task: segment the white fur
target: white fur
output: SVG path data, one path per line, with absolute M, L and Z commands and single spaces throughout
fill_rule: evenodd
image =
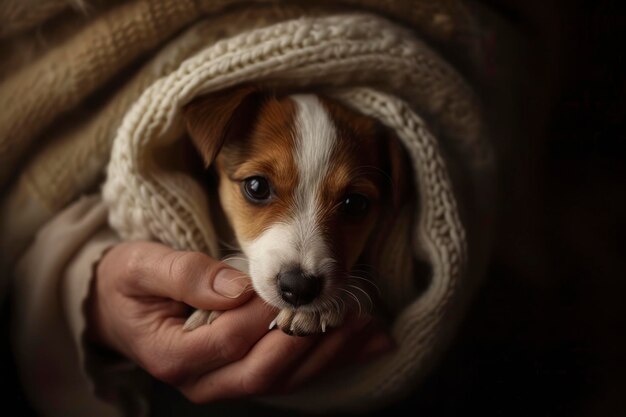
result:
M 320 226 L 320 206 L 319 201 L 322 191 L 322 184 L 327 176 L 331 162 L 331 158 L 337 139 L 336 129 L 329 115 L 317 97 L 313 95 L 297 95 L 292 97 L 297 106 L 295 125 L 296 131 L 296 143 L 294 156 L 299 175 L 298 185 L 295 192 L 295 216 L 294 220 L 295 232 L 301 258 L 300 265 L 305 273 L 316 275 L 323 275 L 330 261 L 328 247 L 322 236 Z
M 335 262 L 330 256 L 330 252 L 321 232 L 319 213 L 319 200 L 321 193 L 322 183 L 327 175 L 332 153 L 336 142 L 336 129 L 330 117 L 317 97 L 313 95 L 296 95 L 291 97 L 296 104 L 296 114 L 294 130 L 296 134 L 294 158 L 298 171 L 298 184 L 295 191 L 294 206 L 291 218 L 271 226 L 252 242 L 242 242 L 242 249 L 249 259 L 249 270 L 256 292 L 267 301 L 278 307 L 288 307 L 287 303 L 283 301 L 277 291 L 276 278 L 279 273 L 300 267 L 304 273 L 322 277 L 324 281 L 324 288 L 329 288 L 330 272 Z M 314 301 L 311 306 L 303 306 L 303 309 L 316 309 Z

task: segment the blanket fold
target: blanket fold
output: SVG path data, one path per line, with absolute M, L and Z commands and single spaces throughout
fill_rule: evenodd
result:
M 411 174 L 420 207 L 406 207 L 390 234 L 378 269 L 387 303 L 402 306 L 391 327 L 399 348 L 394 354 L 358 369 L 349 370 L 285 398 L 268 400 L 279 405 L 316 412 L 362 410 L 385 404 L 407 392 L 426 375 L 448 343 L 483 272 L 492 232 L 487 220 L 493 216 L 495 161 L 493 127 L 484 112 L 484 98 L 477 93 L 482 85 L 484 25 L 478 30 L 477 16 L 485 17 L 480 9 L 461 1 L 344 0 L 313 5 L 298 1 L 197 0 L 117 1 L 105 7 L 77 2 L 72 8 L 59 0 L 41 0 L 48 7 L 38 15 L 10 0 L 0 8 L 0 45 L 11 46 L 0 54 L 0 106 L 9 110 L 0 114 L 0 186 L 5 187 L 0 208 L 2 262 L 8 269 L 44 222 L 82 193 L 102 188 L 112 226 L 124 239 L 155 239 L 180 249 L 197 250 L 220 256 L 205 194 L 190 175 L 156 163 L 156 150 L 185 136 L 179 110 L 194 97 L 243 83 L 258 83 L 271 88 L 321 91 L 380 121 L 398 135 L 414 165 Z M 418 260 L 429 265 L 428 287 L 422 291 L 409 292 L 416 280 L 413 263 Z M 50 43 L 37 41 L 36 30 L 52 33 Z M 24 53 L 17 53 L 18 45 L 30 45 Z
M 325 411 L 358 407 L 366 408 L 398 395 L 429 368 L 441 344 L 441 337 L 457 321 L 453 302 L 466 266 L 466 239 L 451 182 L 435 136 L 417 112 L 425 115 L 441 128 L 439 132 L 460 148 L 486 147 L 482 135 L 480 112 L 472 92 L 459 75 L 424 44 L 404 29 L 376 15 L 347 13 L 313 18 L 301 17 L 243 33 L 216 43 L 192 56 L 171 73 L 152 84 L 127 113 L 115 138 L 103 194 L 110 211 L 109 222 L 125 239 L 155 239 L 180 249 L 204 251 L 219 257 L 217 241 L 202 187 L 191 178 L 158 162 L 154 152 L 184 136 L 180 113 L 182 107 L 196 96 L 243 83 L 258 83 L 296 89 L 309 88 L 322 89 L 359 111 L 376 117 L 399 136 L 412 160 L 414 181 L 421 204 L 400 226 L 412 234 L 387 235 L 387 247 L 414 249 L 403 252 L 408 259 L 381 259 L 381 264 L 388 265 L 387 276 L 377 276 L 377 282 L 387 287 L 412 280 L 411 259 L 425 255 L 432 271 L 429 288 L 422 294 L 408 294 L 413 298 L 395 320 L 392 333 L 398 342 L 398 351 L 383 360 L 323 381 L 306 392 L 282 399 L 280 403 L 293 407 Z M 387 304 L 396 305 L 404 301 L 393 297 L 401 295 L 387 289 Z M 319 400 L 313 405 L 301 397 L 313 396 Z M 410 103 L 399 97 L 410 97 Z

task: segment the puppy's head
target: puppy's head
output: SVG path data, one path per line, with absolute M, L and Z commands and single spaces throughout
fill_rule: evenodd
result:
M 213 165 L 219 177 L 219 193 L 221 204 L 241 248 L 248 259 L 250 275 L 256 292 L 270 304 L 280 309 L 290 309 L 320 317 L 322 328 L 340 323 L 346 301 L 360 297 L 362 290 L 358 278 L 352 276 L 351 271 L 362 253 L 376 224 L 386 212 L 399 205 L 405 193 L 406 161 L 399 144 L 374 121 L 326 98 L 308 94 L 279 96 L 261 92 L 252 87 L 241 87 L 199 98 L 185 107 L 185 115 L 189 134 L 207 166 Z

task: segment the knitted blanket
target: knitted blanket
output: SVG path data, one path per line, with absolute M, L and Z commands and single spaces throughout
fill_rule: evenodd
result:
M 280 405 L 317 411 L 365 409 L 391 401 L 409 390 L 425 376 L 447 344 L 481 276 L 492 230 L 483 221 L 493 213 L 493 146 L 478 97 L 468 82 L 432 45 L 455 52 L 456 62 L 469 68 L 481 59 L 473 9 L 457 1 L 347 1 L 313 7 L 296 2 L 233 1 L 123 1 L 79 18 L 56 2 L 48 0 L 43 17 L 8 1 L 0 10 L 0 22 L 17 21 L 2 27 L 0 42 L 10 47 L 0 71 L 5 78 L 0 85 L 0 106 L 13 109 L 0 114 L 0 181 L 9 185 L 2 201 L 3 257 L 7 265 L 45 220 L 81 193 L 97 188 L 104 180 L 103 194 L 110 209 L 110 224 L 126 239 L 156 239 L 181 249 L 200 250 L 218 257 L 217 242 L 204 193 L 192 177 L 156 161 L 158 152 L 185 135 L 179 112 L 193 97 L 246 82 L 286 88 L 312 89 L 332 96 L 358 111 L 376 118 L 396 133 L 410 156 L 419 207 L 407 206 L 389 234 L 378 271 L 385 301 L 399 307 L 391 329 L 399 349 L 381 360 L 345 372 L 278 401 Z M 429 265 L 427 288 L 416 290 L 413 264 L 417 259 Z M 51 35 L 45 46 L 33 42 L 33 26 Z M 15 52 L 22 44 L 30 47 L 23 56 Z M 316 402 L 303 401 L 314 394 Z M 10 177 L 21 166 L 18 177 Z

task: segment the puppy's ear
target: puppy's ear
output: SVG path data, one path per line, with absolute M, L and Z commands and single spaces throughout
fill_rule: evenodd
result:
M 414 208 L 418 198 L 413 187 L 413 170 L 408 153 L 403 144 L 396 135 L 385 128 L 380 134 L 380 154 L 384 156 L 383 165 L 384 171 L 390 180 L 384 185 L 389 185 L 384 194 L 390 200 L 388 204 L 384 204 L 363 254 L 362 262 L 372 267 L 377 273 L 377 278 L 376 282 L 382 299 L 381 304 L 386 300 L 393 300 L 392 304 L 385 305 L 391 317 L 396 316 L 410 301 L 416 295 L 415 284 L 415 270 L 412 240 L 413 230 L 412 225 L 414 213 Z
M 260 92 L 253 86 L 243 86 L 225 90 L 197 98 L 183 108 L 183 114 L 188 132 L 194 145 L 200 154 L 206 166 L 210 166 L 226 141 L 245 135 L 248 129 L 254 122 L 260 102 Z
M 386 132 L 385 137 L 387 149 L 388 162 L 387 171 L 391 179 L 392 186 L 391 193 L 392 202 L 394 210 L 398 210 L 409 198 L 409 195 L 413 192 L 410 188 L 411 184 L 412 170 L 410 161 L 407 153 L 403 145 L 397 137 L 390 132 Z

